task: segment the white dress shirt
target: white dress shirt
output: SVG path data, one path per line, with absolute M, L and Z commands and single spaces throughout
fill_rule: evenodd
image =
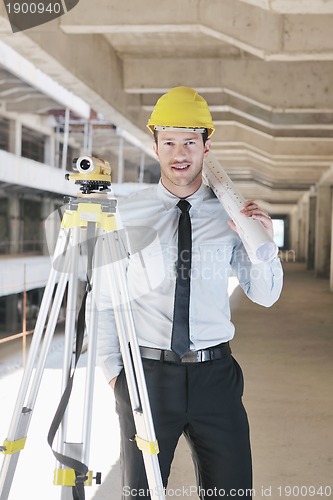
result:
M 228 288 L 228 280 L 231 275 L 237 276 L 240 285 L 248 297 L 254 302 L 267 307 L 275 303 L 279 297 L 282 288 L 283 276 L 282 266 L 278 257 L 270 262 L 252 264 L 237 233 L 230 228 L 227 222 L 230 218 L 209 187 L 202 184 L 198 191 L 186 199 L 191 203 L 190 213 L 192 226 L 192 255 L 190 309 L 190 334 L 191 350 L 204 349 L 232 339 L 234 335 L 234 326 L 231 321 Z M 128 231 L 130 246 L 130 255 L 127 264 L 127 280 L 136 332 L 139 345 L 170 350 L 176 276 L 177 244 L 177 233 L 180 211 L 176 206 L 179 199 L 168 191 L 161 183 L 137 192 L 126 198 L 118 200 L 118 209 L 123 225 Z M 98 305 L 98 358 L 107 379 L 110 380 L 120 372 L 122 365 L 119 344 L 110 295 L 108 275 L 103 272 Z

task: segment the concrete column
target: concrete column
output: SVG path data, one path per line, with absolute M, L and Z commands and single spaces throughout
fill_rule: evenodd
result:
M 12 334 L 17 333 L 20 329 L 19 323 L 18 306 L 17 308 L 18 300 L 18 294 L 14 294 L 6 297 L 5 302 L 5 326 L 6 330 Z
M 123 137 L 119 137 L 118 154 L 118 163 L 117 182 L 119 183 L 123 183 L 124 175 L 124 141 Z
M 140 159 L 140 163 L 139 172 L 138 181 L 139 183 L 143 183 L 144 179 L 145 161 L 145 153 L 143 150 L 141 153 Z
M 309 197 L 309 218 L 308 241 L 308 246 L 307 265 L 307 269 L 314 269 L 315 263 L 315 240 L 316 218 L 316 209 L 317 197 L 314 195 Z
M 44 155 L 44 163 L 53 167 L 56 166 L 55 163 L 56 148 L 55 147 L 55 137 L 53 133 L 51 136 L 47 136 L 45 140 Z
M 303 261 L 306 259 L 307 251 L 307 244 L 308 222 L 308 199 L 303 198 L 298 205 L 299 211 L 298 215 L 299 219 L 298 220 L 299 227 L 298 254 L 298 260 Z
M 333 236 L 332 238 L 333 232 L 333 195 L 332 197 L 332 201 L 331 220 L 331 244 L 330 263 L 330 289 L 333 293 Z
M 22 123 L 17 120 L 10 120 L 9 131 L 9 152 L 10 152 L 18 156 L 21 156 L 22 146 Z
M 298 222 L 298 212 L 297 208 L 294 208 L 291 213 L 290 216 L 290 244 L 289 246 L 292 251 L 294 255 L 296 260 L 298 260 L 298 243 L 299 237 L 298 235 L 299 231 Z
M 316 219 L 315 246 L 315 272 L 317 277 L 329 277 L 331 248 L 331 225 L 332 203 L 332 189 L 331 185 L 326 185 L 322 184 L 317 186 L 317 196 Z
M 46 225 L 48 231 L 51 231 L 50 226 L 45 224 L 46 219 L 54 212 L 55 208 L 55 204 L 53 199 L 47 198 L 42 198 L 41 217 L 41 222 L 40 239 L 42 242 L 42 251 L 43 255 L 49 255 L 48 239 L 52 249 L 54 247 L 57 235 L 55 233 L 55 229 L 52 224 L 52 230 L 51 234 L 46 234 Z
M 54 155 L 54 165 L 56 168 L 60 168 L 60 125 L 57 125 L 55 131 L 55 142 L 54 146 L 55 150 Z
M 68 143 L 69 137 L 69 129 L 70 111 L 68 107 L 67 107 L 65 111 L 65 121 L 64 125 L 63 142 L 63 146 L 61 163 L 61 167 L 64 172 L 66 170 L 67 160 Z
M 308 256 L 308 252 L 309 234 L 309 197 L 308 193 L 307 193 L 304 198 L 303 210 L 304 222 L 304 233 L 303 238 L 304 258 L 307 263 Z
M 8 211 L 9 219 L 9 227 L 10 243 L 9 254 L 15 254 L 19 253 L 20 249 L 20 207 L 19 198 L 15 195 L 13 193 L 9 199 Z

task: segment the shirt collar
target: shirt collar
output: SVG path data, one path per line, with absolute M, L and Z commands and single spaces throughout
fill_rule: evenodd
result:
M 162 203 L 167 210 L 169 210 L 176 206 L 179 200 L 180 199 L 165 188 L 160 179 L 157 189 L 157 194 Z M 196 210 L 200 209 L 203 200 L 206 193 L 207 187 L 202 183 L 199 189 L 195 193 L 185 199 L 191 204 L 192 208 Z

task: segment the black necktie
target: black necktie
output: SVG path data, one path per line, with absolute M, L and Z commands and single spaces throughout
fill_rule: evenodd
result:
M 191 223 L 189 212 L 191 205 L 187 200 L 180 200 L 177 205 L 181 211 L 178 228 L 178 251 L 177 274 L 175 294 L 174 313 L 172 334 L 171 347 L 173 351 L 181 357 L 190 350 L 189 330 L 189 312 L 190 290 L 191 250 L 192 246 Z

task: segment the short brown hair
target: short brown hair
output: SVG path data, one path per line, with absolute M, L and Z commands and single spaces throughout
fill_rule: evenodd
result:
M 205 144 L 208 138 L 208 129 L 204 129 L 206 130 L 202 133 L 203 143 Z M 156 130 L 154 130 L 154 137 L 156 145 L 158 144 L 158 131 Z

